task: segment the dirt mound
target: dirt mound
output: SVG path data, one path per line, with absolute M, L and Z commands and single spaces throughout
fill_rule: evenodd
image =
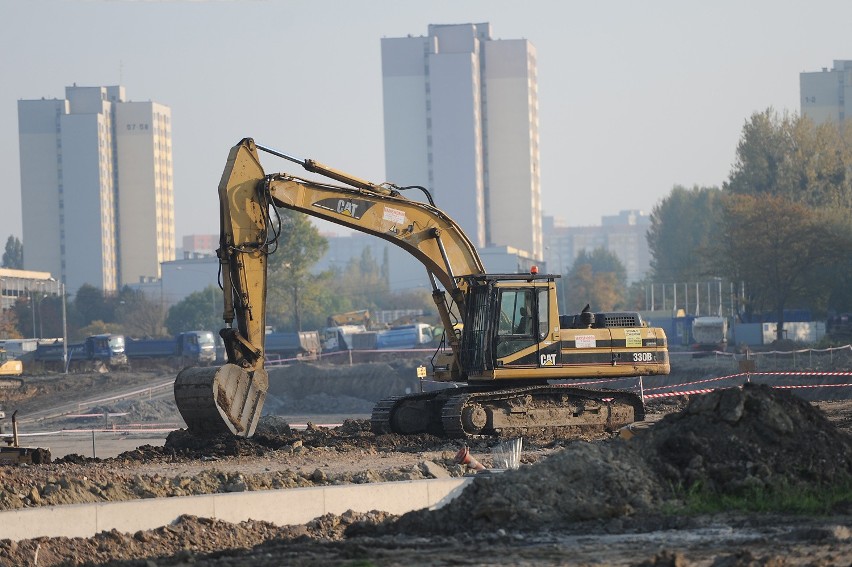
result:
M 637 439 L 651 466 L 667 481 L 687 488 L 700 484 L 703 488 L 726 493 L 735 493 L 745 488 L 769 488 L 802 483 L 828 484 L 848 479 L 852 470 L 852 437 L 840 431 L 818 410 L 808 403 L 788 392 L 759 385 L 746 384 L 742 389 L 735 388 L 720 390 L 691 399 L 684 411 L 667 415 L 648 434 Z
M 775 488 L 800 485 L 824 485 L 848 481 L 852 472 L 852 437 L 837 430 L 816 408 L 789 393 L 764 386 L 746 385 L 743 389 L 731 388 L 693 398 L 684 410 L 667 416 L 644 434 L 630 440 L 617 439 L 599 444 L 574 443 L 546 460 L 515 471 L 476 477 L 475 482 L 453 501 L 437 511 L 414 511 L 387 525 L 367 530 L 382 533 L 457 533 L 490 531 L 498 529 L 531 531 L 562 527 L 578 522 L 621 518 L 650 511 L 674 496 L 670 489 L 700 484 L 702 488 L 730 494 L 748 487 Z

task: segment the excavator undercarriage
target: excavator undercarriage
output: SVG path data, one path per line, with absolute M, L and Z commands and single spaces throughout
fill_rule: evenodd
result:
M 556 429 L 574 432 L 614 431 L 633 422 L 644 420 L 644 406 L 640 397 L 630 392 L 583 389 L 560 384 L 533 386 L 526 385 L 496 390 L 473 386 L 446 389 L 433 392 L 392 397 L 378 403 L 373 411 L 371 421 L 372 430 L 378 434 L 387 433 L 410 434 L 426 433 L 449 438 L 516 437 Z

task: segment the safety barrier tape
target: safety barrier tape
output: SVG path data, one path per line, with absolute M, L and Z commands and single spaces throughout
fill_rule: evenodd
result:
M 698 390 L 689 390 L 685 391 L 671 392 L 652 394 L 648 394 L 644 395 L 644 399 L 651 399 L 676 396 L 700 394 L 709 393 L 715 390 L 711 389 L 700 389 Z

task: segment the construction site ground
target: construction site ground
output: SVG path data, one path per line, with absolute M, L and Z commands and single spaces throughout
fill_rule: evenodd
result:
M 848 495 L 852 470 L 852 388 L 831 387 L 802 390 L 808 401 L 787 391 L 752 385 L 713 393 L 655 398 L 647 404 L 650 426 L 629 440 L 601 432 L 570 439 L 547 433 L 525 437 L 519 470 L 479 474 L 458 498 L 439 510 L 413 512 L 397 518 L 381 512 L 328 515 L 301 526 L 278 526 L 253 520 L 235 525 L 208 518 L 182 517 L 173 525 L 138 533 L 103 532 L 92 538 L 40 538 L 18 541 L 0 540 L 0 565 L 126 565 L 151 566 L 218 565 L 730 565 L 852 565 L 852 502 L 847 497 L 819 515 L 764 513 L 687 514 L 681 506 L 682 488 L 710 488 L 720 495 L 786 488 L 828 490 L 841 485 Z M 369 430 L 369 408 L 380 398 L 421 388 L 414 370 L 421 360 L 396 360 L 356 365 L 302 364 L 272 369 L 270 394 L 258 432 L 250 441 L 226 436 L 203 440 L 185 433 L 168 386 L 177 372 L 167 369 L 104 374 L 26 377 L 23 389 L 0 391 L 5 433 L 10 432 L 10 415 L 17 409 L 21 444 L 51 448 L 55 462 L 45 465 L 0 465 L 0 511 L 30 507 L 215 493 L 420 479 L 473 474 L 453 459 L 463 443 L 426 436 L 373 435 Z M 649 378 L 642 386 L 653 390 L 661 384 L 693 382 L 738 373 L 729 358 L 674 358 L 672 375 L 657 382 Z M 852 369 L 848 355 L 808 362 L 808 368 L 833 372 Z M 468 442 L 471 454 L 488 468 L 496 440 Z M 803 368 L 801 357 L 797 364 L 782 360 L 761 362 L 758 368 Z M 731 387 L 736 378 L 711 384 Z

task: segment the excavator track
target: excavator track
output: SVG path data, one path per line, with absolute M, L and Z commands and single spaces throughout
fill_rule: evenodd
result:
M 636 421 L 644 421 L 644 406 L 640 397 L 632 392 L 584 389 L 562 385 L 539 385 L 493 390 L 472 386 L 394 397 L 383 400 L 375 406 L 371 419 L 372 429 L 376 434 L 389 433 L 408 434 L 427 433 L 448 438 L 474 439 L 496 437 L 511 437 L 549 430 L 573 430 L 579 432 L 612 431 Z

